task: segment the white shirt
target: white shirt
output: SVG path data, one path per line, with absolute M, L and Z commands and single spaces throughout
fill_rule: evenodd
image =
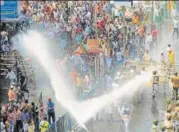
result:
M 159 16 L 159 11 L 156 7 L 154 12 L 156 16 Z
M 172 10 L 172 17 L 175 18 L 177 14 L 176 10 Z
M 163 57 L 161 54 L 160 58 L 161 62 L 165 62 L 166 59 L 164 54 Z
M 9 71 L 6 77 L 7 78 L 9 78 L 10 80 L 13 79 L 11 80 L 16 79 L 16 76 L 14 72 L 12 70 L 10 73 Z
M 86 15 L 86 17 L 91 18 L 91 12 L 89 10 Z
M 54 18 L 57 18 L 58 14 L 58 11 L 54 11 Z
M 5 126 L 3 122 L 1 122 L 1 126 L 0 129 L 1 127 L 1 132 L 7 132 L 5 130 Z
M 118 25 L 118 29 L 120 29 L 124 26 L 121 24 L 120 24 Z
M 116 59 L 117 61 L 121 61 L 122 59 L 122 52 L 117 52 L 116 55 Z
M 116 31 L 116 27 L 112 24 L 110 24 L 110 27 L 112 31 Z
M 147 36 L 145 44 L 145 48 L 148 50 L 150 50 L 150 46 L 152 42 L 152 35 L 148 35 L 150 36 Z
M 28 131 L 28 123 L 23 123 L 23 129 L 24 131 Z
M 118 48 L 118 44 L 117 41 L 114 41 L 112 42 L 113 48 Z
M 73 5 L 73 1 L 69 1 L 68 4 L 68 8 L 71 8 Z
M 69 33 L 72 29 L 71 26 L 66 26 L 66 29 Z
M 178 20 L 174 20 L 174 28 L 178 28 L 178 27 L 179 23 L 178 25 Z
M 85 75 L 85 79 L 87 83 L 89 83 L 89 79 L 88 75 Z

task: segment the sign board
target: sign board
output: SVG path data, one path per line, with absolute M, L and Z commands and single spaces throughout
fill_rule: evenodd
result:
M 2 0 L 0 1 L 1 7 L 1 20 L 11 19 L 15 19 L 18 18 L 19 7 L 18 9 L 19 5 L 19 1 L 12 1 Z
M 111 2 L 116 6 L 120 6 L 131 7 L 131 0 L 112 0 L 114 1 L 109 1 Z

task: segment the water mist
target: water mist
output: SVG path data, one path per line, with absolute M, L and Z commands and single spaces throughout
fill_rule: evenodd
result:
M 131 94 L 138 90 L 139 86 L 143 83 L 146 83 L 151 77 L 151 73 L 144 72 L 143 74 L 137 76 L 133 79 L 127 83 L 120 87 L 115 88 L 112 92 L 95 98 L 90 99 L 80 102 L 78 102 L 74 95 L 71 91 L 69 87 L 68 88 L 64 81 L 59 71 L 59 70 L 56 69 L 55 64 L 47 48 L 50 44 L 46 38 L 42 36 L 39 32 L 35 31 L 29 31 L 25 34 L 21 34 L 16 37 L 21 41 L 19 41 L 23 46 L 25 51 L 29 52 L 38 58 L 39 61 L 44 68 L 47 73 L 48 73 L 53 89 L 55 92 L 55 96 L 59 103 L 72 114 L 80 125 L 85 128 L 84 123 L 94 116 L 94 115 L 107 105 L 108 105 L 115 102 L 115 101 L 120 99 L 124 96 L 131 96 Z

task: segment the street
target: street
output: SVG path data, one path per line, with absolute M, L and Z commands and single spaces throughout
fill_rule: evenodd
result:
M 169 84 L 161 84 L 156 94 L 156 98 L 152 100 L 152 88 L 148 87 L 145 87 L 144 89 L 142 98 L 140 102 L 134 105 L 133 106 L 132 113 L 132 117 L 129 123 L 129 126 L 127 130 L 125 128 L 125 124 L 121 119 L 120 115 L 117 109 L 118 108 L 113 107 L 112 113 L 113 119 L 111 120 L 109 115 L 107 114 L 103 114 L 102 120 L 94 121 L 89 121 L 86 125 L 89 131 L 90 132 L 141 132 L 151 132 L 152 126 L 152 122 L 155 120 L 159 120 L 159 125 L 163 125 L 164 114 L 166 110 L 166 102 L 167 96 L 171 96 L 171 90 L 168 85 Z M 179 50 L 179 46 L 177 40 L 172 41 L 172 33 L 168 32 L 166 28 L 166 24 L 163 31 L 162 34 L 163 38 L 164 39 L 160 40 L 159 47 L 159 49 L 155 51 L 158 55 L 163 49 L 166 53 L 166 48 L 168 44 L 172 44 L 172 49 L 174 50 L 176 63 L 177 65 L 179 62 L 179 52 L 176 51 Z M 86 131 L 81 128 L 78 132 L 84 132 Z

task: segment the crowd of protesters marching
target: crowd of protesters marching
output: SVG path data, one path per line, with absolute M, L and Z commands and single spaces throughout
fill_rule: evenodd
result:
M 28 19 L 32 27 L 37 27 L 43 31 L 49 38 L 54 39 L 60 46 L 60 48 L 68 52 L 69 47 L 73 47 L 82 44 L 85 50 L 87 51 L 86 44 L 88 39 L 99 39 L 103 40 L 101 47 L 104 51 L 104 56 L 108 56 L 111 60 L 107 67 L 108 71 L 115 65 L 118 64 L 126 58 L 134 58 L 138 57 L 142 60 L 148 58 L 144 54 L 146 51 L 147 55 L 153 46 L 153 43 L 157 44 L 158 32 L 154 26 L 152 32 L 148 30 L 148 26 L 143 22 L 147 20 L 148 15 L 141 6 L 133 9 L 122 6 L 118 9 L 114 4 L 104 1 L 95 2 L 87 1 L 68 1 L 64 2 L 56 1 L 30 1 L 22 3 L 24 14 Z M 30 126 L 35 126 L 35 130 L 39 131 L 39 125 L 42 132 L 51 126 L 50 125 L 49 119 L 48 122 L 46 116 L 38 115 L 44 111 L 43 106 L 39 106 L 33 102 L 32 103 L 24 96 L 23 92 L 24 81 L 20 82 L 19 88 L 17 84 L 21 75 L 21 73 L 16 74 L 10 69 L 6 77 L 10 79 L 10 88 L 8 94 L 10 103 L 7 106 L 3 108 L 3 120 L 1 129 L 4 131 L 18 131 L 21 129 L 29 132 Z M 90 89 L 95 85 L 94 65 L 93 58 L 89 54 L 86 58 L 78 54 L 69 53 L 68 60 L 70 64 L 70 70 L 69 77 L 74 86 L 78 87 L 79 95 L 83 92 L 84 88 Z M 48 115 L 55 121 L 54 105 L 50 98 L 47 106 Z M 110 74 L 106 73 L 106 87 L 108 88 L 112 87 L 112 80 Z M 4 52 L 9 52 L 8 44 L 3 42 L 3 45 L 1 42 L 1 50 Z M 41 124 L 39 122 L 41 118 Z
M 8 91 L 7 96 L 8 94 L 9 103 L 3 102 L 1 101 L 2 105 L 1 103 L 0 130 L 2 132 L 32 132 L 36 131 L 37 132 L 39 131 L 44 132 L 50 128 L 54 126 L 50 123 L 52 118 L 52 122 L 55 122 L 55 117 L 54 104 L 50 98 L 48 100 L 47 105 L 43 105 L 42 101 L 39 106 L 39 104 L 35 104 L 33 100 L 29 100 L 29 95 L 30 97 L 29 91 L 27 87 L 27 78 L 24 72 L 20 67 L 19 68 L 18 62 L 15 62 L 13 67 L 9 68 L 8 66 L 0 67 L 7 70 L 6 75 L 5 77 L 1 77 L 1 81 L 3 80 L 4 84 L 6 79 L 10 83 L 2 85 L 8 87 Z M 13 50 L 12 47 L 10 40 L 12 36 L 10 34 L 7 30 L 6 28 L 2 28 L 1 31 L 1 39 L 0 48 L 1 60 L 1 64 L 8 64 L 9 60 L 3 59 L 5 55 L 7 59 L 7 56 L 11 57 L 13 53 L 14 54 L 19 54 L 18 50 Z M 2 72 L 0 76 L 3 76 Z M 12 63 L 14 62 L 9 62 Z
M 69 63 L 71 63 L 70 68 L 71 73 L 69 74 L 73 76 L 73 82 L 77 85 L 78 78 L 83 78 L 86 76 L 86 80 L 79 82 L 84 82 L 83 85 L 93 82 L 94 78 L 93 72 L 94 66 L 90 60 L 94 60 L 92 56 L 88 54 L 88 56 L 84 57 L 81 55 L 69 52 L 68 48 L 75 47 L 78 45 L 83 44 L 84 49 L 88 50 L 87 47 L 87 39 L 100 39 L 104 42 L 100 45 L 104 51 L 104 56 L 108 56 L 110 58 L 108 62 L 107 71 L 117 64 L 121 63 L 125 58 L 139 58 L 142 60 L 146 60 L 150 57 L 149 52 L 157 43 L 158 32 L 155 26 L 153 26 L 153 29 L 149 31 L 151 26 L 146 26 L 151 24 L 145 24 L 146 20 L 148 20 L 149 14 L 143 7 L 139 7 L 129 8 L 124 6 L 116 7 L 113 3 L 104 1 L 102 2 L 93 1 L 95 2 L 85 1 L 65 1 L 67 2 L 49 1 L 30 2 L 23 4 L 25 16 L 27 17 L 32 25 L 41 29 L 45 32 L 48 37 L 54 39 L 60 45 L 61 51 L 66 51 L 65 53 L 69 54 L 68 59 Z M 82 69 L 80 71 L 77 69 Z
M 55 121 L 55 116 L 54 105 L 50 98 L 48 100 L 47 107 L 42 105 L 43 104 L 39 105 L 39 106 L 32 101 L 30 104 L 29 99 L 29 91 L 26 86 L 27 86 L 27 79 L 26 77 L 18 66 L 14 64 L 16 70 L 5 67 L 8 71 L 5 78 L 3 79 L 7 79 L 9 81 L 8 88 L 9 86 L 8 94 L 7 92 L 9 99 L 9 103 L 4 103 L 1 107 L 1 116 L 0 120 L 1 122 L 1 132 L 22 132 L 20 131 L 29 132 L 40 131 L 44 132 L 51 127 L 50 122 L 49 124 L 51 117 L 53 122 Z M 9 55 L 13 52 L 17 52 L 11 49 L 11 46 L 9 42 L 9 38 L 11 38 L 8 33 L 4 28 L 1 34 L 1 55 Z M 47 112 L 46 116 L 45 114 L 45 109 Z

